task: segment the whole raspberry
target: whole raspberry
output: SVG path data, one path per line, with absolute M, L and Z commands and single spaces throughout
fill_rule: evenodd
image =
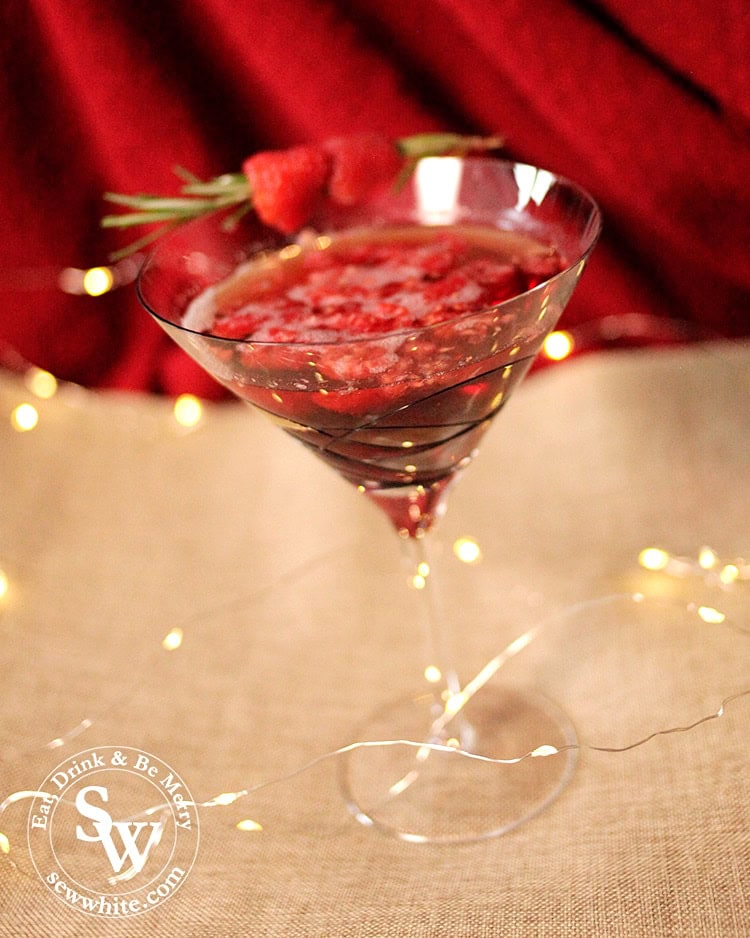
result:
M 297 230 L 308 221 L 324 191 L 329 172 L 330 161 L 326 153 L 317 146 L 300 146 L 284 150 L 259 152 L 245 160 L 242 168 L 249 182 L 255 210 L 263 222 L 288 234 Z
M 341 205 L 353 205 L 364 199 L 379 186 L 393 182 L 403 164 L 393 141 L 377 133 L 363 133 L 331 139 L 323 143 L 323 149 L 333 159 L 328 191 L 332 200 Z

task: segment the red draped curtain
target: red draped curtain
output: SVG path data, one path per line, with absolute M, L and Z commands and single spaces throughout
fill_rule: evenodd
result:
M 131 286 L 97 298 L 65 294 L 58 286 L 61 270 L 102 264 L 124 237 L 98 228 L 104 190 L 175 192 L 174 164 L 206 177 L 239 168 L 248 153 L 368 129 L 396 136 L 434 129 L 505 135 L 508 155 L 569 175 L 593 192 L 604 210 L 605 235 L 563 321 L 569 326 L 603 317 L 637 314 L 685 320 L 724 336 L 750 335 L 750 4 L 739 0 L 383 0 L 0 0 L 0 127 L 0 343 L 60 376 L 90 385 L 215 394 L 214 388 L 139 309 Z

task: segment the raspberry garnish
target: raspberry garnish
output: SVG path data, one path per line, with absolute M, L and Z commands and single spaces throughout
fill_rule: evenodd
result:
M 326 194 L 335 202 L 342 205 L 353 205 L 363 200 L 378 187 L 393 182 L 402 165 L 402 159 L 392 141 L 374 132 L 330 139 L 319 146 L 302 146 L 284 150 L 262 151 L 247 159 L 243 165 L 243 170 L 249 181 L 255 210 L 263 222 L 288 234 L 298 230 L 308 221 L 321 197 Z
M 378 133 L 362 133 L 344 137 L 333 138 L 323 143 L 323 149 L 331 158 L 332 162 L 328 193 L 334 202 L 347 206 L 356 204 L 366 198 L 380 186 L 392 183 L 404 164 L 392 141 Z
M 353 205 L 383 184 L 404 177 L 422 157 L 446 155 L 463 156 L 495 150 L 503 146 L 502 138 L 465 136 L 451 133 L 425 133 L 391 141 L 374 132 L 331 139 L 321 145 L 296 147 L 288 150 L 264 151 L 245 160 L 242 172 L 225 173 L 208 180 L 202 180 L 185 168 L 177 168 L 176 173 L 183 182 L 178 198 L 146 193 L 135 195 L 105 193 L 105 199 L 127 211 L 104 216 L 102 227 L 121 228 L 156 223 L 158 227 L 111 256 L 113 260 L 127 256 L 151 243 L 175 225 L 216 212 L 234 208 L 234 221 L 252 207 L 261 220 L 287 234 L 299 229 L 308 222 L 319 198 L 324 195 L 340 205 Z
M 260 219 L 268 225 L 288 234 L 297 230 L 305 224 L 312 214 L 324 191 L 329 172 L 329 158 L 320 148 L 313 146 L 301 146 L 284 150 L 260 152 L 249 158 L 243 163 L 243 171 L 247 177 L 253 194 L 253 204 Z

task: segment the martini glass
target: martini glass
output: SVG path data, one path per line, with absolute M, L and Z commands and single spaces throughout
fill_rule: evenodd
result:
M 190 223 L 159 243 L 145 263 L 137 287 L 142 304 L 176 342 L 226 388 L 259 409 L 371 499 L 392 525 L 406 555 L 409 581 L 415 586 L 428 643 L 419 684 L 403 701 L 388 702 L 358 730 L 357 742 L 341 761 L 341 782 L 347 804 L 358 821 L 414 842 L 467 841 L 508 831 L 553 801 L 570 776 L 575 751 L 573 729 L 551 701 L 507 689 L 493 692 L 462 672 L 440 609 L 432 545 L 436 523 L 445 510 L 449 491 L 475 456 L 482 437 L 520 382 L 569 299 L 598 238 L 601 217 L 593 199 L 576 184 L 533 166 L 485 157 L 429 157 L 417 162 L 407 182 L 349 208 L 325 204 L 308 225 L 319 245 L 353 231 L 388 240 L 392 231 L 461 228 L 493 234 L 509 257 L 523 256 L 527 277 L 521 292 L 503 301 L 421 328 L 313 341 L 258 341 L 221 337 L 185 324 L 183 314 L 194 299 L 221 288 L 242 263 L 293 255 L 299 245 L 248 216 L 231 228 L 214 218 Z M 541 745 L 558 757 L 534 760 L 514 758 Z

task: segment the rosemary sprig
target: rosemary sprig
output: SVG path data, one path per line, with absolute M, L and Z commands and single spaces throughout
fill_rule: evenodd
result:
M 158 226 L 141 238 L 113 254 L 112 260 L 119 260 L 148 245 L 173 228 L 190 220 L 225 209 L 236 208 L 225 220 L 224 225 L 231 226 L 243 215 L 252 209 L 253 194 L 247 177 L 242 173 L 226 173 L 209 180 L 202 180 L 179 165 L 173 172 L 181 180 L 180 195 L 171 197 L 147 193 L 128 195 L 108 192 L 103 195 L 106 201 L 126 211 L 106 215 L 100 220 L 103 228 L 128 228 L 153 225 Z M 411 173 L 417 161 L 427 156 L 462 155 L 498 149 L 504 144 L 501 137 L 466 136 L 448 133 L 426 133 L 400 139 L 394 143 L 404 162 L 404 167 L 395 184 L 402 185 Z
M 462 155 L 500 149 L 504 144 L 504 139 L 499 136 L 486 137 L 478 136 L 469 136 L 452 133 L 435 132 L 415 135 L 396 141 L 396 147 L 405 158 L 417 159 L 430 156 Z
M 101 227 L 106 228 L 127 228 L 155 224 L 159 226 L 126 247 L 112 254 L 112 260 L 116 261 L 141 249 L 156 240 L 168 231 L 185 222 L 235 205 L 242 213 L 251 207 L 251 196 L 247 179 L 242 173 L 224 174 L 205 183 L 181 167 L 176 167 L 174 173 L 184 182 L 180 188 L 181 196 L 167 197 L 146 193 L 127 195 L 109 192 L 104 195 L 104 200 L 127 210 L 121 213 L 106 215 L 101 219 Z

